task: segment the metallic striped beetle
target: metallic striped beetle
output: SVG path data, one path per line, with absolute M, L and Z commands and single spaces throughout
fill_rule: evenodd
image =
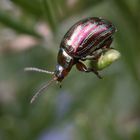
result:
M 104 19 L 96 17 L 90 17 L 92 18 L 88 18 L 81 20 L 72 26 L 64 36 L 61 42 L 59 52 L 58 51 L 57 63 L 56 68 L 54 72 L 51 72 L 35 68 L 25 68 L 25 70 L 30 71 L 36 71 L 48 73 L 53 75 L 53 79 L 48 83 L 41 88 L 33 97 L 31 101 L 32 103 L 38 95 L 40 93 L 45 89 L 52 83 L 55 81 L 61 82 L 67 75 L 70 71 L 73 66 L 76 65 L 76 66 L 79 71 L 88 72 L 92 72 L 96 74 L 100 79 L 101 77 L 98 72 L 98 67 L 87 67 L 83 62 L 87 60 L 97 63 L 103 52 L 108 52 L 108 51 L 113 48 L 109 48 L 113 40 L 113 36 L 116 31 L 116 27 L 110 22 Z M 114 60 L 115 59 L 111 59 L 111 64 Z M 117 57 L 115 60 L 119 57 L 117 55 Z M 113 54 L 114 56 L 114 51 Z M 107 54 L 109 57 L 108 53 Z
M 62 81 L 63 79 L 68 73 L 71 70 L 72 66 L 76 64 L 77 69 L 81 71 L 88 72 L 93 72 L 100 78 L 101 78 L 96 69 L 92 68 L 87 68 L 81 61 L 87 60 L 90 59 L 98 59 L 101 54 L 103 50 L 109 49 L 112 42 L 112 37 L 114 33 L 116 30 L 115 26 L 110 22 L 101 18 L 95 17 L 91 17 L 93 18 L 87 18 L 80 21 L 73 25 L 68 31 L 63 38 L 61 43 L 60 48 L 58 55 L 58 63 L 56 67 L 55 76 L 55 78 L 56 76 L 58 81 Z

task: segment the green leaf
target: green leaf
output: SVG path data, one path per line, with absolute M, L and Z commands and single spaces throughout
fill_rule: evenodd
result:
M 6 26 L 10 28 L 11 28 L 17 32 L 21 33 L 26 34 L 40 38 L 42 37 L 35 31 L 34 31 L 32 27 L 30 28 L 24 25 L 22 22 L 18 21 L 10 16 L 10 15 L 5 13 L 1 11 L 0 12 L 0 23 L 1 23 Z

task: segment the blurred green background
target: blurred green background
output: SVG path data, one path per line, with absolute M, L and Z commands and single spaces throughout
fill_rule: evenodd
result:
M 140 0 L 36 0 L 32 1 L 26 0 L 0 0 L 0 140 L 140 140 L 140 11 Z M 91 73 L 87 74 L 78 72 L 74 67 L 66 79 L 62 82 L 62 87 L 60 90 L 59 85 L 55 84 L 48 89 L 43 95 L 38 98 L 34 104 L 29 104 L 30 99 L 40 86 L 51 78 L 51 76 L 39 73 L 26 73 L 23 71 L 24 67 L 32 66 L 44 69 L 51 70 L 55 69 L 57 54 L 62 37 L 73 24 L 84 17 L 90 17 L 92 16 L 103 17 L 113 22 L 119 31 L 115 34 L 115 38 L 112 47 L 114 47 L 121 52 L 122 56 L 119 60 L 109 67 L 101 72 L 104 78 L 103 80 L 98 79 L 95 75 Z

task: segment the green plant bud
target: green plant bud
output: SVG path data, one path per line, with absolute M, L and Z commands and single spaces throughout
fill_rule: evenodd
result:
M 100 57 L 96 63 L 95 65 L 98 70 L 101 70 L 107 67 L 120 58 L 121 55 L 120 52 L 114 49 L 110 49 L 110 50 L 105 51 Z

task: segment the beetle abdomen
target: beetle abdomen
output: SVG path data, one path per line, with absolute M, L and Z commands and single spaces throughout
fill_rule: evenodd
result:
M 90 54 L 91 53 L 96 49 L 97 49 L 98 45 L 105 40 L 111 36 L 115 32 L 116 28 L 110 22 L 100 18 L 92 17 L 94 18 L 88 18 L 80 21 L 73 25 L 65 35 L 63 39 L 62 38 L 61 46 L 59 47 L 63 47 L 68 54 L 74 57 L 80 58 Z

